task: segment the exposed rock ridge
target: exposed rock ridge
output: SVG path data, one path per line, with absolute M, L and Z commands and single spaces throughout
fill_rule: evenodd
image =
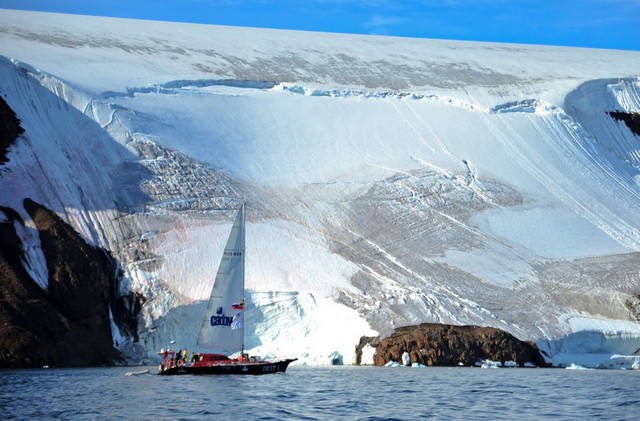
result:
M 384 365 L 390 361 L 402 362 L 402 353 L 408 352 L 412 363 L 418 363 L 427 366 L 472 366 L 483 360 L 499 361 L 503 363 L 511 361 L 523 366 L 527 363 L 537 366 L 545 366 L 546 364 L 535 344 L 521 341 L 510 334 L 500 329 L 488 327 L 470 326 L 461 326 L 431 323 L 425 323 L 420 325 L 403 327 L 397 329 L 388 337 L 381 339 L 362 338 L 357 355 L 367 342 L 376 347 L 373 364 L 379 366 Z
M 640 113 L 634 112 L 625 112 L 616 111 L 608 113 L 613 118 L 618 121 L 623 121 L 626 125 L 636 136 L 640 136 Z
M 102 249 L 89 245 L 68 225 L 54 213 L 30 199 L 26 199 L 23 205 L 32 218 L 38 231 L 49 274 L 48 292 L 39 287 L 24 268 L 22 246 L 14 224 L 25 225 L 16 212 L 7 208 L 0 209 L 4 216 L 0 223 L 0 367 L 77 366 L 90 366 L 111 365 L 121 357 L 113 345 L 109 308 L 117 299 L 118 268 L 114 259 Z
M 7 154 L 9 146 L 25 131 L 20 125 L 20 121 L 13 110 L 9 106 L 4 99 L 0 95 L 0 165 L 7 162 L 6 154 Z

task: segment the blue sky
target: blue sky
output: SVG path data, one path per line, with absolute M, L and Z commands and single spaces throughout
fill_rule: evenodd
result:
M 640 51 L 640 0 L 378 0 L 169 0 L 0 0 L 0 8 L 47 11 L 67 13 L 240 26 L 316 31 L 448 39 L 572 46 L 634 50 Z

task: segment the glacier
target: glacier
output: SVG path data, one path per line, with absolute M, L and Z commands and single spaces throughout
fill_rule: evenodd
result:
M 123 270 L 122 294 L 132 291 L 146 298 L 139 319 L 138 343 L 112 327 L 119 347 L 133 363 L 154 361 L 156 351 L 174 341 L 193 350 L 200 321 L 233 216 L 242 201 L 247 203 L 247 317 L 257 328 L 246 340 L 249 351 L 267 356 L 298 357 L 303 364 L 327 364 L 339 354 L 349 364 L 360 336 L 390 333 L 395 327 L 430 322 L 494 326 L 536 343 L 554 365 L 606 366 L 602 361 L 615 355 L 616 367 L 637 364 L 640 342 L 637 301 L 640 283 L 640 138 L 608 112 L 640 113 L 640 56 L 638 52 L 267 30 L 0 10 L 0 93 L 19 117 L 26 133 L 9 149 L 9 162 L 0 168 L 0 205 L 14 209 L 30 224 L 21 202 L 27 196 L 55 211 L 90 243 L 109 249 Z M 26 266 L 38 284 L 46 289 L 47 272 L 36 235 L 21 232 Z

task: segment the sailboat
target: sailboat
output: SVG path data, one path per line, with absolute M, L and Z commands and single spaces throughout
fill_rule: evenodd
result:
M 190 358 L 178 351 L 168 349 L 158 352 L 164 357 L 158 374 L 163 375 L 194 374 L 247 374 L 258 375 L 285 372 L 289 364 L 297 359 L 286 359 L 272 362 L 258 359 L 245 353 L 244 347 L 245 273 L 245 207 L 243 203 L 236 217 L 224 250 L 201 327 L 197 343 L 199 347 L 215 351 L 215 353 L 196 353 Z M 228 356 L 239 352 L 239 356 L 235 359 Z

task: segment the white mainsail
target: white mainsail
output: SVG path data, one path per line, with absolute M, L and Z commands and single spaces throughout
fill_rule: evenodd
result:
M 201 327 L 198 339 L 198 345 L 211 352 L 222 353 L 227 355 L 244 351 L 244 327 L 242 322 L 238 323 L 242 318 L 244 307 L 245 238 L 244 203 L 237 215 L 227 241 Z

